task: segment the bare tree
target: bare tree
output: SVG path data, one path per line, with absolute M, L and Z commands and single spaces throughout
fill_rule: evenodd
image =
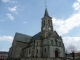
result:
M 65 51 L 66 57 L 68 53 L 69 55 L 68 49 L 65 49 Z
M 73 51 L 74 53 L 77 52 L 77 47 L 76 49 L 75 45 L 72 45 L 72 44 L 68 46 L 68 52 L 72 53 Z
M 65 48 L 65 53 L 69 54 L 67 53 L 69 53 L 67 48 L 66 50 Z
M 76 49 L 75 45 L 72 45 L 72 44 L 67 47 L 69 48 L 67 48 L 69 53 L 73 53 L 72 54 L 73 59 L 75 59 L 75 52 L 77 52 L 77 47 Z

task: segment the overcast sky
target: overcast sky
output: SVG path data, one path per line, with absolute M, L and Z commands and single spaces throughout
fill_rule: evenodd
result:
M 8 51 L 11 46 L 15 33 L 17 32 L 28 35 L 32 36 L 41 31 L 41 19 L 44 15 L 45 7 L 45 0 L 0 0 L 0 52 L 1 50 L 4 51 L 2 50 Z M 52 17 L 53 22 L 53 26 L 54 30 L 56 30 L 60 36 L 62 36 L 65 47 L 67 48 L 67 46 L 71 44 L 76 46 L 76 47 L 79 51 L 80 47 L 80 0 L 46 0 L 47 2 L 47 7 L 49 15 Z

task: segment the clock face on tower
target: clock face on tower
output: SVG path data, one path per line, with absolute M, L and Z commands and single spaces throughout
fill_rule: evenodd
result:
M 50 30 L 51 30 L 50 26 L 49 29 Z
M 43 30 L 45 30 L 45 27 L 43 27 Z

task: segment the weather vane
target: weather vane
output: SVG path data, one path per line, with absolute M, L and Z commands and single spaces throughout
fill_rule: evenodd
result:
M 45 1 L 45 8 L 47 8 L 47 5 L 46 0 Z

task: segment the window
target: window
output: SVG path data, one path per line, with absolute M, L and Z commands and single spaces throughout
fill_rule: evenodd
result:
M 45 54 L 46 52 L 46 47 L 45 49 Z
M 11 54 L 12 56 L 12 51 Z
M 53 40 L 51 40 L 51 44 L 53 45 Z
M 48 24 L 50 25 L 50 20 L 48 20 Z
M 38 46 L 38 41 L 37 44 Z
M 55 38 L 55 45 L 57 45 L 57 40 Z
M 37 52 L 38 54 L 38 50 L 37 48 Z
M 59 46 L 61 46 L 61 42 L 59 42 Z
M 29 50 L 29 55 L 30 53 L 30 48 Z
M 45 20 L 43 24 L 45 27 Z

